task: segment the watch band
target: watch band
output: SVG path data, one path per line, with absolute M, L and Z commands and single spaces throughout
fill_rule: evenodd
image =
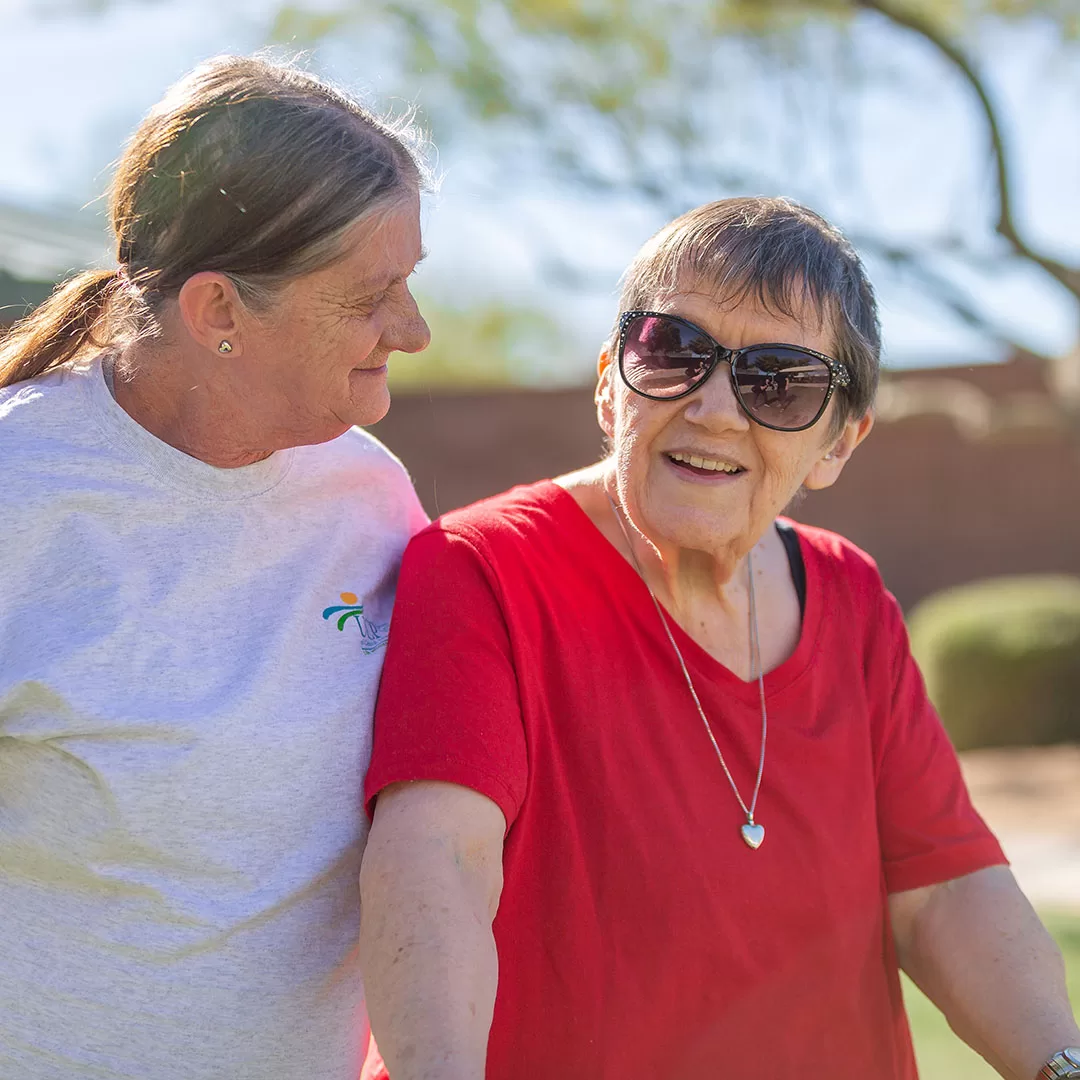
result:
M 1035 1080 L 1080 1080 L 1080 1048 L 1074 1047 L 1068 1047 L 1052 1056 L 1041 1069 Z

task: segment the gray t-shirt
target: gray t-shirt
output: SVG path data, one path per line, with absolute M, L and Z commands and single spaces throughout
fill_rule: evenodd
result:
M 398 568 L 404 546 L 427 521 L 402 465 L 374 438 L 356 429 L 329 443 L 279 452 L 255 466 L 218 470 L 155 439 L 117 406 L 96 360 L 0 391 L 0 1077 L 15 1080 L 356 1080 L 366 1025 L 356 959 L 359 863 L 366 832 L 360 792 L 370 753 L 372 717 Z

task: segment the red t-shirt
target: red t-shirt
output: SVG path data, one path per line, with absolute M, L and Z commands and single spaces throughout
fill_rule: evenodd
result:
M 768 832 L 759 850 L 748 849 L 738 831 L 745 820 L 717 760 L 645 584 L 563 489 L 543 481 L 448 515 L 413 539 L 404 558 L 376 715 L 374 755 L 365 790 L 370 810 L 379 790 L 396 781 L 439 780 L 467 786 L 497 802 L 507 819 L 503 894 L 494 926 L 500 976 L 488 1056 L 488 1080 L 699 1080 L 798 1077 L 802 1080 L 910 1080 L 916 1075 L 888 922 L 886 893 L 941 882 L 1006 860 L 970 803 L 953 752 L 909 652 L 902 614 L 867 556 L 837 535 L 798 525 L 808 589 L 801 637 L 793 655 L 765 678 L 769 723 L 768 748 L 757 816 Z M 761 726 L 758 686 L 735 677 L 672 622 L 673 631 L 729 767 L 747 800 L 756 774 Z

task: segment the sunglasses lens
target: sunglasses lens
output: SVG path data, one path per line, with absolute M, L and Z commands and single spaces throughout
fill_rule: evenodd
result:
M 656 398 L 675 397 L 686 392 L 707 374 L 713 361 L 714 351 L 713 343 L 693 327 L 673 318 L 661 316 L 637 316 L 626 326 L 621 364 L 622 374 L 629 386 L 640 393 Z
M 743 405 L 752 416 L 768 426 L 780 429 L 792 430 L 809 426 L 817 419 L 827 398 L 830 384 L 830 370 L 823 360 L 797 347 L 753 347 L 739 356 L 734 372 L 735 382 Z

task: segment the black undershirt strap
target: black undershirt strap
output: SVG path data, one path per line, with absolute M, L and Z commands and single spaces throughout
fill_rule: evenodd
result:
M 777 522 L 776 528 L 785 548 L 789 564 L 791 577 L 799 600 L 801 618 L 805 616 L 806 598 L 807 589 L 805 565 L 797 532 L 791 525 Z

